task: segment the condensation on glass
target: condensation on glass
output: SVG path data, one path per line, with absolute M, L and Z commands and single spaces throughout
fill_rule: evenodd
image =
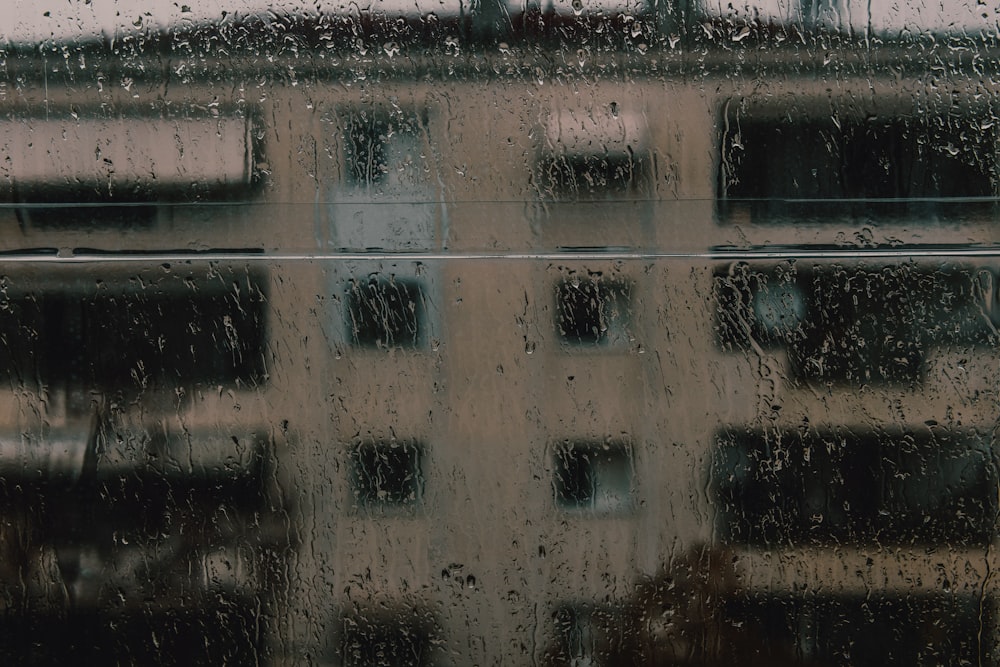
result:
M 996 103 L 997 13 L 986 5 L 882 8 L 851 1 L 745 3 L 608 1 L 316 4 L 280 8 L 177 6 L 155 16 L 120 0 L 114 18 L 85 7 L 24 9 L 0 45 L 0 652 L 4 664 L 525 665 L 995 665 L 998 651 L 997 568 L 1000 261 L 996 236 L 1000 175 Z

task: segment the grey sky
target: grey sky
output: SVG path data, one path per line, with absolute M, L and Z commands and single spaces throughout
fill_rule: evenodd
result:
M 88 0 L 0 0 L 8 20 L 0 30 L 0 43 L 69 39 L 119 35 L 210 21 L 235 20 L 241 15 L 263 13 L 269 9 L 285 12 L 356 12 L 360 9 L 395 13 L 454 12 L 459 5 L 459 0 L 89 0 Z M 825 0 L 826 9 L 819 10 L 826 23 L 863 32 L 869 24 L 877 32 L 919 31 L 931 28 L 939 32 L 996 33 L 1000 14 L 1000 0 L 882 0 Z M 741 15 L 779 22 L 801 19 L 800 0 L 701 0 L 709 11 L 730 13 L 729 4 Z M 584 6 L 620 6 L 623 0 L 584 0 Z M 540 0 L 545 3 L 567 4 L 568 0 Z M 510 5 L 521 6 L 520 0 L 511 0 Z
M 265 13 L 269 10 L 286 13 L 305 12 L 357 12 L 358 8 L 406 13 L 447 12 L 450 7 L 458 7 L 458 0 L 150 0 L 0 0 L 0 6 L 12 10 L 13 20 L 5 22 L 5 32 L 0 32 L 0 42 L 29 42 L 53 39 L 112 36 L 214 21 L 236 20 L 242 15 Z

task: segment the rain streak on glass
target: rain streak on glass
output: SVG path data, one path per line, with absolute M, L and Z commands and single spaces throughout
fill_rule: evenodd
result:
M 411 665 L 996 665 L 1000 643 L 997 578 L 999 293 L 998 8 L 991 3 L 862 3 L 856 0 L 650 2 L 646 0 L 264 2 L 11 2 L 0 35 L 0 664 Z

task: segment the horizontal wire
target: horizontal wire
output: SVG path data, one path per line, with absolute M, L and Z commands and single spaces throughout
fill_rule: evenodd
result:
M 256 263 L 306 261 L 402 261 L 425 262 L 460 261 L 514 261 L 537 260 L 557 261 L 572 260 L 578 261 L 601 260 L 624 261 L 687 260 L 731 261 L 746 260 L 849 259 L 865 260 L 876 259 L 898 260 L 930 258 L 1000 258 L 1000 247 L 976 248 L 944 246 L 940 247 L 859 248 L 807 248 L 713 249 L 698 252 L 634 251 L 619 250 L 603 251 L 521 251 L 351 252 L 186 252 L 65 252 L 44 254 L 28 251 L 0 255 L 0 264 L 28 263 L 43 264 L 185 262 L 201 261 L 208 262 L 252 262 Z

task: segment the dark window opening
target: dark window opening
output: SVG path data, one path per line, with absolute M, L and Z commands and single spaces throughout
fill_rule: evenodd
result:
M 842 429 L 827 431 L 792 431 L 732 430 L 721 433 L 712 461 L 711 478 L 721 540 L 759 545 L 828 543 L 979 544 L 989 543 L 995 531 L 997 472 L 988 442 L 969 432 Z
M 407 609 L 393 615 L 383 614 L 371 617 L 349 617 L 344 620 L 345 629 L 342 647 L 344 667 L 421 667 L 432 663 L 433 639 L 429 624 L 424 618 L 429 613 L 425 610 Z
M 363 116 L 352 120 L 348 128 L 347 143 L 347 152 L 349 164 L 349 172 L 352 182 L 356 184 L 369 184 L 382 182 L 388 169 L 385 141 L 389 133 L 388 122 L 373 115 L 368 117 Z
M 992 272 L 960 267 L 920 267 L 910 264 L 874 268 L 846 267 L 838 265 L 806 267 L 785 265 L 756 268 L 741 262 L 715 274 L 718 340 L 722 346 L 748 350 L 752 343 L 765 348 L 786 348 L 795 378 L 856 385 L 873 384 L 912 384 L 923 380 L 927 353 L 931 348 L 952 345 L 992 346 L 996 344 L 997 303 Z
M 259 520 L 265 501 L 266 478 L 270 471 L 269 439 L 265 433 L 217 438 L 192 436 L 167 438 L 159 434 L 146 438 L 133 437 L 128 446 L 139 451 L 127 462 L 108 460 L 107 452 L 118 446 L 108 441 L 122 437 L 111 425 L 100 428 L 92 441 L 48 438 L 29 440 L 32 455 L 44 448 L 59 454 L 74 447 L 88 448 L 77 466 L 31 465 L 19 457 L 4 457 L 0 487 L 0 508 L 29 521 L 33 543 L 50 545 L 59 550 L 88 548 L 109 558 L 114 552 L 143 547 L 160 553 L 149 556 L 149 567 L 170 568 L 206 544 L 224 545 L 226 530 L 249 530 L 252 521 Z M 225 515 L 225 521 L 205 519 L 213 514 Z M 206 457 L 200 448 L 216 450 Z M 233 447 L 218 446 L 230 439 Z
M 592 199 L 625 197 L 636 192 L 643 183 L 646 169 L 644 160 L 629 149 L 626 153 L 586 154 L 570 153 L 545 157 L 539 161 L 539 186 L 543 194 L 558 199 Z
M 547 651 L 547 665 L 609 665 L 632 664 L 635 657 L 630 650 L 632 638 L 628 636 L 625 621 L 626 617 L 625 610 L 621 608 L 596 604 L 586 603 L 560 606 L 552 616 L 555 641 Z
M 419 503 L 423 494 L 424 483 L 423 466 L 423 447 L 417 442 L 384 442 L 364 443 L 356 447 L 351 453 L 353 478 L 352 483 L 356 500 L 361 505 L 367 507 L 412 507 Z
M 273 12 L 286 27 L 285 33 L 295 37 L 296 48 L 302 51 L 335 53 L 340 56 L 357 55 L 360 47 L 381 48 L 385 45 L 396 45 L 402 53 L 413 57 L 446 52 L 444 47 L 453 43 L 464 50 L 482 48 L 482 42 L 472 38 L 487 34 L 484 14 L 497 15 L 495 21 L 499 23 L 499 7 L 494 0 L 489 0 L 473 6 L 448 0 L 440 2 L 432 13 L 418 4 L 375 4 L 333 6 L 311 15 L 289 8 L 275 6 Z M 240 15 L 232 25 L 226 24 L 222 26 L 198 22 L 188 25 L 181 23 L 171 26 L 171 32 L 191 53 L 205 52 L 221 41 L 237 51 L 252 43 L 256 53 L 280 54 L 284 40 L 272 38 L 269 34 L 271 18 L 251 11 Z M 235 26 L 244 33 L 260 36 L 246 44 L 227 33 Z
M 177 387 L 192 384 L 257 384 L 265 378 L 266 314 L 266 289 L 260 275 L 234 275 L 202 279 L 194 277 L 144 280 L 137 277 L 122 285 L 96 281 L 96 288 L 31 290 L 10 284 L 0 302 L 4 317 L 0 319 L 0 372 L 10 381 L 21 384 L 39 381 L 84 389 L 111 390 L 136 390 Z
M 235 560 L 245 556 L 253 573 L 261 562 L 287 547 L 287 532 L 269 529 L 281 506 L 267 491 L 273 472 L 266 433 L 214 436 L 233 443 L 233 448 L 217 447 L 219 453 L 239 450 L 244 463 L 233 467 L 233 456 L 219 456 L 215 462 L 191 472 L 189 456 L 209 464 L 199 450 L 213 437 L 168 437 L 160 431 L 127 444 L 143 451 L 127 462 L 107 460 L 104 455 L 123 434 L 107 423 L 88 445 L 97 459 L 73 474 L 57 474 L 5 458 L 0 483 L 0 508 L 5 518 L 3 596 L 9 613 L 0 615 L 0 658 L 4 664 L 47 665 L 71 662 L 93 664 L 253 664 L 265 649 L 254 598 L 272 583 L 268 574 L 259 578 L 238 567 Z M 62 450 L 68 443 L 42 439 L 26 446 Z
M 620 442 L 563 442 L 556 445 L 554 455 L 554 486 L 556 505 L 563 510 L 591 509 L 600 512 L 625 511 L 631 504 L 633 467 L 630 447 Z
M 58 231 L 72 230 L 135 229 L 150 229 L 157 223 L 159 207 L 151 204 L 135 204 L 129 203 L 116 205 L 94 205 L 90 204 L 51 206 L 38 205 L 24 206 L 17 210 L 17 216 L 22 227 Z
M 426 317 L 423 292 L 418 282 L 392 277 L 386 278 L 376 274 L 365 280 L 351 280 L 347 286 L 347 324 L 353 344 L 370 348 L 407 347 L 418 347 L 423 341 Z
M 131 613 L 113 609 L 70 609 L 55 613 L 7 614 L 0 616 L 0 661 L 9 665 L 36 666 L 63 664 L 103 664 L 188 665 L 257 664 L 266 649 L 261 626 L 253 602 L 215 597 L 190 608 L 157 608 L 155 604 Z
M 891 116 L 803 118 L 782 119 L 732 113 L 726 120 L 727 134 L 723 137 L 719 176 L 720 205 L 723 216 L 747 209 L 754 221 L 798 223 L 848 216 L 916 216 L 959 213 L 956 203 L 945 205 L 933 199 L 993 198 L 997 193 L 996 129 L 984 129 L 976 118 L 920 116 Z M 974 202 L 963 204 L 962 213 L 989 203 Z
M 890 593 L 795 596 L 737 592 L 688 590 L 689 582 L 670 579 L 663 583 L 664 600 L 652 607 L 630 600 L 618 606 L 590 604 L 560 606 L 553 615 L 554 640 L 546 652 L 543 665 L 697 664 L 868 665 L 978 664 L 990 660 L 992 641 L 980 633 L 994 615 L 992 604 L 982 605 L 978 596 L 914 593 L 903 595 Z M 709 580 L 709 585 L 722 585 L 721 581 Z
M 844 664 L 875 667 L 886 665 L 989 664 L 993 641 L 979 631 L 985 627 L 992 627 L 993 604 L 982 605 L 980 598 L 966 595 L 914 593 L 895 595 L 887 593 L 870 593 L 866 595 L 810 596 L 755 595 L 731 601 L 729 616 L 755 632 L 764 644 L 795 646 L 802 665 Z
M 406 184 L 420 178 L 412 172 L 420 170 L 422 135 L 426 121 L 415 115 L 400 112 L 389 114 L 374 110 L 356 111 L 348 120 L 346 126 L 345 149 L 348 181 L 355 186 L 385 185 L 391 183 L 394 173 L 404 172 L 400 179 Z
M 610 342 L 614 337 L 622 335 L 629 306 L 629 288 L 627 284 L 615 281 L 589 278 L 562 282 L 557 286 L 556 302 L 557 331 L 564 342 L 576 344 L 602 344 Z
M 103 191 L 97 188 L 47 186 L 43 187 L 20 188 L 14 195 L 21 205 L 15 211 L 21 227 L 55 231 L 80 230 L 132 229 L 143 230 L 153 228 L 158 221 L 160 207 L 157 200 L 171 197 L 175 193 L 155 190 L 152 184 L 136 184 L 113 191 Z

